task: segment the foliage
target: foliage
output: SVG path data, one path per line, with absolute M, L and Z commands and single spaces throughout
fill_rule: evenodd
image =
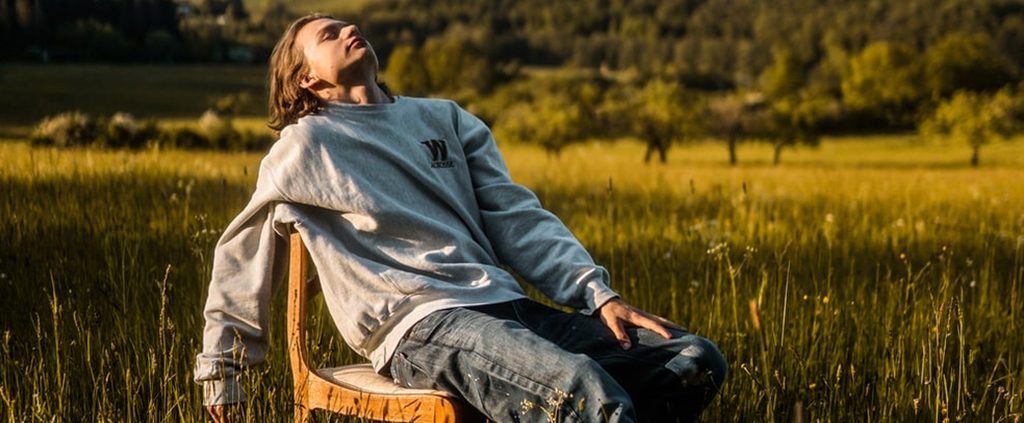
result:
M 600 82 L 585 75 L 549 75 L 528 77 L 507 85 L 496 92 L 491 98 L 479 105 L 481 114 L 484 118 L 493 117 L 495 138 L 516 142 L 534 143 L 541 146 L 551 154 L 557 155 L 567 146 L 599 135 L 604 130 L 597 115 L 602 91 Z
M 991 142 L 1005 139 L 1016 129 L 1014 116 L 1020 113 L 1015 107 L 1019 107 L 1009 89 L 1003 89 L 993 95 L 981 94 L 968 91 L 958 91 L 947 101 L 939 105 L 930 117 L 921 124 L 919 130 L 922 135 L 929 138 L 948 137 L 952 140 L 970 145 L 973 153 L 970 163 L 976 167 L 979 163 L 979 151 L 982 146 Z
M 701 100 L 695 93 L 686 91 L 684 87 L 676 81 L 654 78 L 639 86 L 627 85 L 611 91 L 606 97 L 601 112 L 605 119 L 611 121 L 611 127 L 624 127 L 628 135 L 641 139 L 648 145 L 644 158 L 645 163 L 650 161 L 654 153 L 658 154 L 659 161 L 664 164 L 667 160 L 667 153 L 672 144 L 694 138 L 702 132 L 698 111 L 702 107 Z
M 494 36 L 484 29 L 475 31 L 462 26 L 450 27 L 443 35 L 428 38 L 422 46 L 400 45 L 393 50 L 387 62 L 384 78 L 400 92 L 409 95 L 445 94 L 454 95 L 468 91 L 477 94 L 487 94 L 500 82 L 506 81 L 516 73 L 516 65 L 501 67 L 495 62 L 496 58 L 488 54 L 488 47 Z
M 706 134 L 721 140 L 727 144 L 729 151 L 729 164 L 734 165 L 738 164 L 737 144 L 743 140 L 758 137 L 764 130 L 768 109 L 763 95 L 756 93 L 750 93 L 732 92 L 727 94 L 714 97 L 708 100 L 701 112 L 701 117 L 705 119 Z
M 63 49 L 57 52 L 58 55 L 79 60 L 124 61 L 131 56 L 134 45 L 108 23 L 101 22 L 91 19 L 77 20 L 69 25 L 62 26 L 56 30 L 56 40 Z
M 154 146 L 162 149 L 197 149 L 207 147 L 209 143 L 208 139 L 200 132 L 190 127 L 184 126 L 165 129 L 162 133 Z
M 994 91 L 1012 82 L 1011 68 L 1007 59 L 1001 56 L 991 38 L 983 33 L 966 34 L 953 32 L 928 48 L 924 55 L 924 84 L 934 99 L 947 98 L 957 90 L 986 91 Z
M 50 145 L 58 147 L 70 147 L 87 145 L 95 140 L 97 133 L 97 122 L 87 114 L 77 111 L 68 111 L 50 117 L 46 117 L 37 124 L 30 137 L 33 144 L 40 145 Z
M 131 114 L 119 112 L 106 121 L 105 130 L 101 132 L 94 142 L 95 145 L 111 148 L 143 148 L 160 136 L 160 130 L 155 120 L 149 119 L 139 124 Z
M 806 78 L 802 71 L 802 66 L 795 54 L 790 49 L 783 47 L 777 47 L 773 53 L 773 64 L 762 73 L 759 78 L 759 84 L 763 93 L 770 99 L 777 99 L 794 95 L 802 89 Z
M 503 138 L 516 142 L 533 142 L 541 146 L 551 154 L 558 155 L 564 147 L 574 142 L 581 141 L 583 132 L 579 129 L 585 124 L 578 104 L 559 92 L 541 97 L 530 103 L 521 103 L 512 107 L 505 112 L 497 123 L 499 133 Z
M 879 114 L 894 124 L 905 123 L 913 117 L 914 108 L 923 95 L 922 90 L 919 84 L 921 73 L 920 63 L 915 52 L 903 44 L 881 41 L 867 46 L 862 52 L 850 60 L 848 73 L 841 83 L 843 101 L 850 109 L 870 114 Z
M 249 91 L 241 91 L 236 93 L 226 95 L 216 99 L 213 103 L 211 110 L 220 115 L 230 116 L 235 117 L 240 115 L 247 110 L 251 110 L 255 100 Z
M 60 147 L 75 147 L 90 146 L 115 149 L 168 148 L 199 148 L 223 150 L 264 150 L 275 140 L 270 134 L 237 129 L 231 117 L 222 117 L 212 110 L 208 110 L 198 121 L 195 129 L 188 127 L 177 127 L 161 128 L 154 119 L 149 119 L 139 122 L 130 114 L 119 112 L 108 118 L 95 119 L 81 112 L 72 111 L 45 118 L 38 123 L 30 138 L 33 144 Z
M 421 96 L 429 93 L 433 89 L 430 78 L 418 49 L 410 45 L 401 45 L 394 49 L 387 61 L 387 66 L 382 78 L 398 93 L 413 96 Z

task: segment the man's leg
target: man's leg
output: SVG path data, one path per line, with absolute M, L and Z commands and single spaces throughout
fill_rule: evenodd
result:
M 404 386 L 445 390 L 459 395 L 494 421 L 553 422 L 636 422 L 631 400 L 625 390 L 597 362 L 583 354 L 570 353 L 534 333 L 517 322 L 492 316 L 513 313 L 511 303 L 468 309 L 460 308 L 433 313 L 413 327 L 398 346 L 390 366 L 391 375 Z
M 673 338 L 666 339 L 648 329 L 632 328 L 628 330 L 633 346 L 628 350 L 623 350 L 611 332 L 598 316 L 588 316 L 577 313 L 565 313 L 532 301 L 514 301 L 515 319 L 531 330 L 570 352 L 586 354 L 594 359 L 618 381 L 632 398 L 637 415 L 641 421 L 694 421 L 717 394 L 727 374 L 727 363 L 716 345 L 704 338 L 684 331 L 672 330 Z

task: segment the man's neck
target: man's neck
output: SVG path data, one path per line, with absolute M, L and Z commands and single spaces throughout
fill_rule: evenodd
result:
M 347 86 L 343 85 L 338 85 L 324 90 L 319 93 L 321 98 L 325 101 L 366 105 L 364 104 L 391 103 L 393 99 L 389 96 L 379 87 L 375 81 L 365 81 L 357 84 Z

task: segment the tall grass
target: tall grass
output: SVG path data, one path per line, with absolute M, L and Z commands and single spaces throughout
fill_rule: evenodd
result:
M 786 154 L 782 167 L 770 167 L 770 148 L 747 147 L 739 151 L 749 164 L 726 168 L 721 146 L 699 145 L 675 150 L 668 166 L 640 166 L 641 147 L 632 143 L 579 145 L 555 160 L 530 147 L 505 146 L 506 158 L 516 180 L 534 189 L 545 205 L 558 214 L 613 276 L 614 288 L 639 307 L 668 317 L 717 342 L 731 362 L 731 373 L 720 398 L 706 414 L 708 421 L 1021 421 L 1024 371 L 1024 186 L 1024 142 L 995 145 L 983 152 L 983 169 L 969 169 L 953 147 L 934 148 L 899 139 L 851 139 Z M 194 355 L 200 349 L 201 315 L 214 241 L 251 194 L 260 155 L 205 152 L 138 152 L 60 151 L 2 142 L 0 158 L 0 414 L 6 421 L 201 421 L 200 390 L 191 380 Z M 276 297 L 268 363 L 245 374 L 252 400 L 239 414 L 252 422 L 290 419 L 290 382 L 283 330 L 283 296 Z M 358 360 L 340 342 L 319 305 L 312 338 L 314 360 L 335 365 Z

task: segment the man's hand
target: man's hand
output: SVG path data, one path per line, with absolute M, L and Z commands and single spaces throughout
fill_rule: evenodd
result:
M 625 329 L 627 325 L 645 328 L 655 332 L 667 339 L 671 338 L 671 334 L 667 328 L 686 330 L 682 327 L 665 318 L 647 313 L 630 305 L 616 298 L 608 301 L 598 308 L 599 315 L 603 323 L 608 326 L 624 349 L 630 349 L 631 342 Z

